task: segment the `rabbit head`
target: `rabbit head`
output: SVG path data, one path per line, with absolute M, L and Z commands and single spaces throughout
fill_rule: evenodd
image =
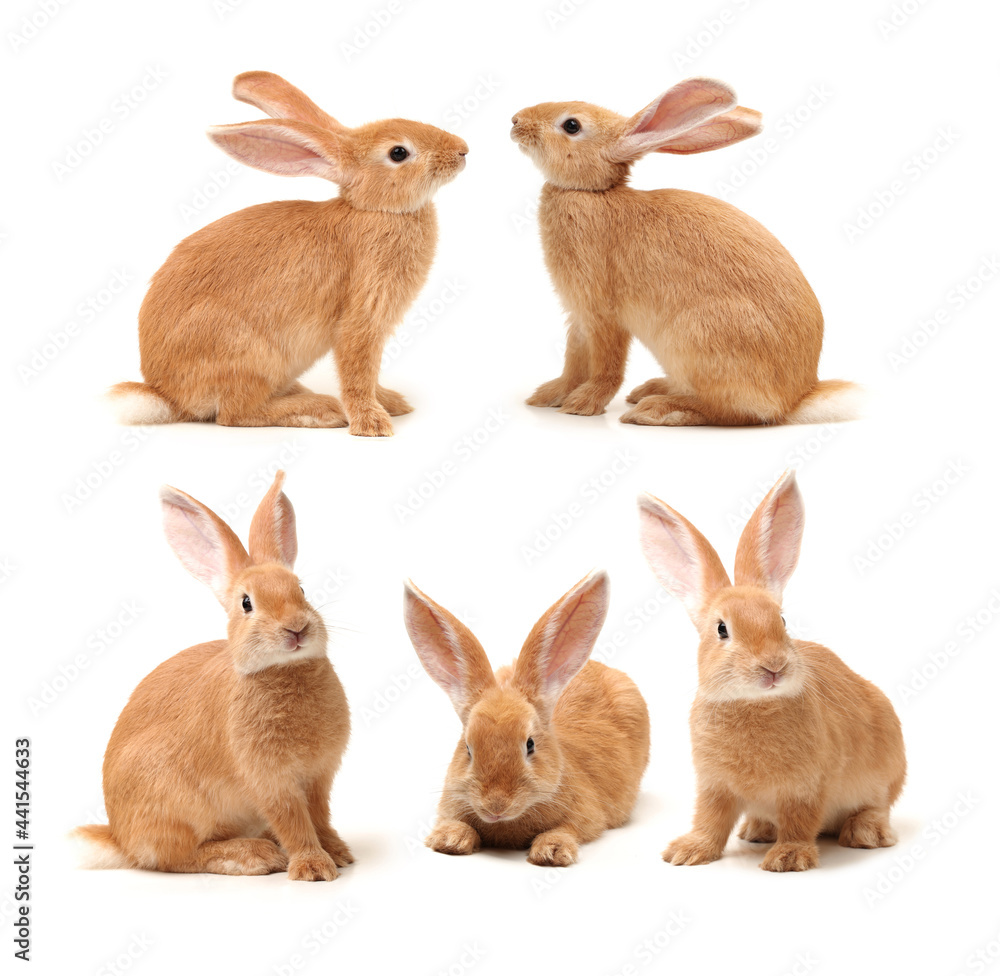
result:
M 247 551 L 229 526 L 212 511 L 186 493 L 166 485 L 160 492 L 166 537 L 172 549 L 191 574 L 209 586 L 229 616 L 227 635 L 234 665 L 240 673 L 249 674 L 271 667 L 326 656 L 327 632 L 321 617 L 306 599 L 292 567 L 297 553 L 295 518 L 291 503 L 281 490 L 285 472 L 279 471 L 253 517 Z
M 458 752 L 461 768 L 449 778 L 448 789 L 460 792 L 478 818 L 489 823 L 515 819 L 537 804 L 555 797 L 563 769 L 562 752 L 551 720 L 562 690 L 588 661 L 608 608 L 608 583 L 606 573 L 593 573 L 580 582 L 548 610 L 534 626 L 512 668 L 502 668 L 495 676 L 482 646 L 465 625 L 408 581 L 405 590 L 405 617 L 408 634 L 427 673 L 446 691 L 464 726 L 464 756 Z
M 640 496 L 640 540 L 645 557 L 662 586 L 681 601 L 700 634 L 698 666 L 700 693 L 709 700 L 722 701 L 793 695 L 802 690 L 806 677 L 806 665 L 787 632 L 781 612 L 782 592 L 798 560 L 804 521 L 802 501 L 793 470 L 786 471 L 764 498 L 745 527 L 738 544 L 733 586 L 714 548 L 689 521 L 649 493 Z
M 401 213 L 417 211 L 428 204 L 439 187 L 452 180 L 464 167 L 468 147 L 462 139 L 434 126 L 402 119 L 391 119 L 348 128 L 315 105 L 305 94 L 274 73 L 255 71 L 236 76 L 233 95 L 271 115 L 271 119 L 211 127 L 207 132 L 214 143 L 242 163 L 274 174 L 290 176 L 318 176 L 340 185 L 342 198 L 357 209 Z
M 512 119 L 511 139 L 532 159 L 550 183 L 566 189 L 603 190 L 626 182 L 633 162 L 648 152 L 687 154 L 703 152 L 733 144 L 760 132 L 760 113 L 737 105 L 734 91 L 724 83 L 708 78 L 692 78 L 677 84 L 630 118 L 585 102 L 548 102 L 521 110 Z

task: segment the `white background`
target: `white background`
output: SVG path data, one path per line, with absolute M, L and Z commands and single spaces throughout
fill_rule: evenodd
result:
M 674 4 L 601 0 L 491 4 L 405 0 L 363 50 L 344 47 L 383 4 L 189 0 L 160 4 L 68 2 L 24 44 L 14 37 L 43 4 L 4 8 L 5 198 L 0 229 L 5 321 L 4 583 L 6 749 L 19 734 L 33 738 L 34 965 L 44 973 L 283 973 L 309 971 L 437 973 L 725 971 L 979 973 L 974 952 L 1000 953 L 996 845 L 996 592 L 996 285 L 980 272 L 996 256 L 996 7 L 985 2 L 846 1 L 835 5 L 769 0 Z M 238 170 L 220 190 L 227 159 L 203 136 L 208 125 L 258 117 L 228 94 L 233 75 L 255 67 L 281 72 L 348 125 L 399 114 L 451 128 L 471 144 L 468 169 L 438 194 L 441 240 L 430 281 L 401 331 L 413 340 L 383 372 L 417 407 L 388 440 L 355 439 L 342 430 L 229 429 L 186 424 L 138 432 L 115 427 L 99 397 L 111 382 L 139 378 L 135 320 L 146 282 L 179 239 L 225 213 L 272 198 L 329 197 L 329 185 Z M 820 376 L 859 379 L 873 390 L 871 418 L 849 426 L 734 430 L 620 426 L 624 391 L 658 373 L 646 351 L 634 349 L 625 388 L 602 418 L 577 418 L 523 406 L 525 395 L 560 372 L 563 319 L 544 270 L 532 210 L 542 179 L 508 139 L 509 116 L 536 101 L 584 98 L 629 115 L 676 81 L 698 73 L 725 78 L 766 120 L 764 135 L 721 153 L 642 160 L 635 186 L 675 185 L 726 197 L 771 228 L 799 261 L 824 306 L 828 329 Z M 156 489 L 166 481 L 229 514 L 242 535 L 271 470 L 283 462 L 300 526 L 300 575 L 333 627 L 330 654 L 352 701 L 355 732 L 333 795 L 335 824 L 358 857 L 334 884 L 75 870 L 64 835 L 101 815 L 101 755 L 119 711 L 137 682 L 169 654 L 224 633 L 220 607 L 177 563 L 162 539 Z M 904 723 L 910 780 L 894 814 L 900 845 L 874 853 L 821 844 L 822 867 L 798 876 L 758 871 L 761 849 L 734 840 L 723 861 L 699 869 L 665 866 L 659 851 L 688 826 L 694 792 L 686 718 L 695 683 L 695 632 L 678 605 L 658 591 L 637 547 L 634 495 L 648 489 L 693 519 L 730 563 L 742 521 L 781 469 L 797 465 L 808 514 L 803 556 L 784 603 L 796 634 L 826 643 L 891 696 Z M 632 674 L 650 702 L 653 754 L 633 823 L 582 849 L 578 866 L 545 872 L 512 853 L 450 859 L 420 847 L 459 727 L 445 696 L 416 667 L 400 614 L 405 575 L 470 623 L 497 664 L 511 660 L 538 614 L 593 566 L 609 570 L 613 589 L 603 655 Z M 77 311 L 119 272 L 131 281 L 94 316 Z M 401 507 L 450 459 L 455 469 L 415 512 Z M 113 127 L 77 166 L 68 155 L 105 116 Z M 576 502 L 581 513 L 542 554 L 531 548 Z M 119 99 L 152 70 L 164 77 L 128 112 Z M 141 611 L 109 645 L 100 638 L 129 602 Z M 320 362 L 306 382 L 335 393 L 332 366 Z M 12 951 L 9 895 L 3 896 L 5 954 Z M 83 500 L 72 497 L 86 478 L 97 486 Z M 920 323 L 946 316 L 931 338 Z M 981 612 L 980 633 L 962 622 Z M 916 691 L 913 670 L 931 675 Z

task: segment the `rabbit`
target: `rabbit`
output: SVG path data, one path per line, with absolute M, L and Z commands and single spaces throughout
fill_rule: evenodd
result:
M 201 503 L 171 486 L 161 490 L 167 540 L 187 570 L 210 587 L 229 615 L 227 639 L 196 645 L 166 660 L 140 682 L 115 724 L 104 759 L 103 780 L 109 824 L 81 826 L 75 833 L 87 843 L 90 866 L 142 868 L 170 872 L 260 875 L 287 870 L 290 880 L 333 880 L 354 857 L 330 823 L 329 794 L 351 732 L 345 692 L 327 656 L 327 633 L 322 618 L 306 599 L 292 568 L 297 549 L 294 511 L 282 488 L 284 472 L 279 472 L 254 515 L 250 529 L 248 553 L 228 525 Z
M 410 639 L 427 673 L 449 696 L 463 724 L 463 735 L 450 762 L 436 825 L 426 840 L 427 847 L 446 854 L 470 854 L 484 847 L 530 850 L 526 859 L 536 865 L 567 866 L 577 861 L 579 845 L 629 821 L 649 754 L 649 721 L 646 705 L 637 687 L 624 673 L 588 659 L 608 610 L 608 577 L 602 572 L 588 575 L 560 599 L 535 624 L 514 664 L 493 672 L 483 648 L 468 628 L 408 581 L 405 587 L 405 620 Z
M 122 423 L 150 424 L 180 421 L 211 421 L 230 426 L 344 427 L 361 436 L 392 435 L 391 417 L 412 411 L 404 396 L 378 385 L 382 348 L 426 281 L 436 247 L 437 223 L 432 195 L 464 168 L 468 147 L 462 139 L 429 125 L 395 118 L 349 129 L 316 106 L 304 93 L 273 73 L 254 70 L 235 77 L 233 96 L 262 110 L 273 118 L 213 127 L 207 131 L 213 142 L 239 162 L 283 176 L 318 176 L 340 185 L 340 196 L 324 202 L 292 200 L 259 204 L 221 218 L 181 241 L 153 278 L 138 315 L 143 383 L 125 382 L 112 387 L 109 395 Z M 331 349 L 338 368 L 343 409 L 337 397 L 309 392 L 297 378 Z
M 901 792 L 907 770 L 900 721 L 887 697 L 822 644 L 789 638 L 781 612 L 782 592 L 798 560 L 804 519 L 803 504 L 793 470 L 788 470 L 771 489 L 746 524 L 737 548 L 733 586 L 711 544 L 687 520 L 649 493 L 639 497 L 641 547 L 654 574 L 665 589 L 681 601 L 699 632 L 698 689 L 689 718 L 698 791 L 692 831 L 669 844 L 662 858 L 675 865 L 701 865 L 720 858 L 740 814 L 745 818 L 738 836 L 749 841 L 772 844 L 760 866 L 767 871 L 800 871 L 818 866 L 817 835 L 831 832 L 844 847 L 871 848 L 892 846 L 896 841 L 888 813 Z
M 540 386 L 526 403 L 580 415 L 601 415 L 622 384 L 629 347 L 634 336 L 651 351 L 666 375 L 645 382 L 630 393 L 621 422 L 655 426 L 792 424 L 848 420 L 856 417 L 860 388 L 842 380 L 816 380 L 824 326 L 819 303 L 794 259 L 764 227 L 730 204 L 709 196 L 676 189 L 641 191 L 627 186 L 632 164 L 648 152 L 687 154 L 709 151 L 747 139 L 761 131 L 761 113 L 737 105 L 733 89 L 718 80 L 695 78 L 680 82 L 629 119 L 585 102 L 543 103 L 516 113 L 510 136 L 546 176 L 538 214 L 546 264 L 569 321 L 563 375 Z

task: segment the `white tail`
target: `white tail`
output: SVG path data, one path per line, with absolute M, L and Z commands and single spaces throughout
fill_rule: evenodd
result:
M 114 385 L 108 392 L 107 397 L 115 412 L 118 422 L 124 425 L 146 425 L 172 423 L 178 420 L 179 416 L 171 404 L 145 383 L 124 382 Z
M 101 870 L 129 868 L 131 865 L 115 842 L 107 825 L 90 824 L 76 828 L 69 836 L 75 843 L 80 868 Z
M 815 386 L 783 420 L 784 424 L 815 424 L 845 422 L 859 419 L 863 415 L 864 391 L 859 385 L 843 380 L 825 380 L 817 382 Z

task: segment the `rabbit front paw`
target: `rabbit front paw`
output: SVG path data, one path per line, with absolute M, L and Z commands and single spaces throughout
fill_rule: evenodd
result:
M 526 400 L 527 405 L 542 407 L 561 407 L 567 397 L 580 383 L 560 377 L 542 384 L 536 390 L 533 395 Z
M 461 821 L 442 821 L 432 831 L 425 840 L 426 846 L 437 852 L 454 855 L 465 855 L 474 853 L 480 849 L 481 841 L 480 837 L 476 830 L 469 825 Z
M 574 864 L 578 858 L 578 843 L 574 838 L 563 832 L 550 831 L 537 836 L 532 843 L 527 859 L 531 863 L 542 866 L 555 866 L 564 867 Z
M 766 820 L 756 817 L 746 817 L 738 833 L 739 838 L 754 843 L 772 843 L 776 841 L 777 833 L 774 824 Z
M 706 864 L 719 859 L 722 854 L 722 849 L 716 844 L 695 833 L 689 833 L 674 840 L 662 854 L 663 860 L 674 865 L 697 865 Z
M 337 865 L 326 851 L 310 851 L 303 854 L 293 856 L 289 861 L 288 874 L 289 879 L 295 881 L 332 881 L 338 877 Z
M 356 436 L 375 437 L 385 437 L 393 435 L 392 423 L 389 415 L 381 405 L 376 404 L 357 411 L 352 412 L 350 416 L 349 433 Z
M 814 842 L 786 842 L 775 844 L 767 853 L 760 865 L 763 870 L 774 872 L 794 872 L 807 870 L 816 867 L 819 862 L 819 856 L 818 849 Z
M 403 395 L 397 392 L 383 387 L 378 387 L 376 394 L 377 399 L 383 408 L 393 417 L 407 414 L 413 411 L 413 407 L 408 402 Z
M 577 387 L 569 394 L 565 398 L 559 410 L 564 413 L 585 416 L 595 416 L 603 413 L 617 391 L 617 387 L 594 381 L 589 381 Z

